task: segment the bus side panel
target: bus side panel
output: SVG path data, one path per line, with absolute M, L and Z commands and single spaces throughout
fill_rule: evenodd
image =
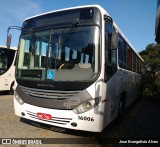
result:
M 118 69 L 116 73 L 107 81 L 106 86 L 106 99 L 104 109 L 104 127 L 108 125 L 111 122 L 118 116 L 119 104 L 123 91 L 127 95 L 125 96 L 126 100 L 125 107 L 126 108 L 135 101 L 137 97 L 140 84 L 141 77 L 140 74 L 121 69 Z
M 117 110 L 118 108 L 119 96 L 121 89 L 121 82 L 119 76 L 120 78 L 119 72 L 117 72 L 107 81 L 106 85 L 107 85 L 105 90 L 106 92 L 106 96 L 105 100 L 106 98 L 104 109 L 104 114 L 105 114 L 104 118 L 105 122 L 105 126 L 106 126 L 116 118 L 118 113 L 117 114 L 118 110 Z

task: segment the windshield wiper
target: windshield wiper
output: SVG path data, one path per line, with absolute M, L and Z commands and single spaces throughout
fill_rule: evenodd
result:
M 59 60 L 58 58 L 59 61 L 58 62 L 61 62 L 61 57 L 59 57 L 59 53 L 61 53 L 61 52 L 66 45 L 68 41 L 71 37 L 73 33 L 75 28 L 77 25 L 77 24 L 81 23 L 80 22 L 78 18 L 77 20 L 73 22 L 69 29 L 68 33 L 66 34 L 68 34 L 65 38 L 63 43 L 62 44 L 61 46 L 59 43 L 58 48 L 58 56 Z M 61 37 L 59 42 L 61 43 Z M 56 68 L 56 63 L 55 64 L 55 70 Z M 56 61 L 56 57 L 55 60 Z M 61 50 L 61 51 L 60 52 L 60 50 Z M 62 63 L 60 63 L 60 64 L 61 64 Z
M 79 19 L 77 19 L 77 20 L 73 22 L 68 32 L 68 34 L 64 40 L 64 41 L 60 48 L 58 49 L 62 48 L 60 49 L 63 49 L 72 35 L 72 33 L 73 33 L 76 26 L 80 23 Z

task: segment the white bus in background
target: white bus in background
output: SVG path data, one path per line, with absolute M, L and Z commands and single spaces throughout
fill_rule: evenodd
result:
M 12 47 L 9 49 L 8 50 L 6 46 L 0 46 L 0 91 L 11 91 L 9 92 L 13 93 L 13 89 L 15 77 L 15 61 L 17 49 L 16 47 Z
M 143 71 L 144 64 L 142 59 L 119 29 L 107 12 L 100 6 L 96 5 L 90 5 L 60 10 L 51 12 L 28 18 L 24 22 L 22 26 L 17 59 L 16 66 L 16 86 L 14 98 L 14 104 L 15 114 L 20 117 L 50 125 L 56 126 L 61 128 L 65 128 L 95 132 L 100 132 L 130 105 L 135 101 L 139 93 L 140 87 L 141 75 Z

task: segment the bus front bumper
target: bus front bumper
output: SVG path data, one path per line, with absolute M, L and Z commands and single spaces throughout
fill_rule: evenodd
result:
M 38 122 L 54 126 L 70 129 L 87 131 L 94 132 L 100 132 L 102 129 L 102 125 L 101 119 L 102 121 L 102 117 L 100 114 L 96 114 L 95 111 L 96 108 L 93 109 L 81 114 L 77 114 L 71 110 L 63 110 L 44 108 L 28 104 L 27 103 L 19 104 L 15 98 L 14 99 L 14 104 L 15 114 L 20 117 L 21 117 Z

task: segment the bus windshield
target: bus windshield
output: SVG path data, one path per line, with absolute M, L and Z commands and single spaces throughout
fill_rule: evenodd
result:
M 14 59 L 16 50 L 14 49 L 8 49 L 5 47 L 0 47 L 0 75 L 2 75 L 8 71 L 9 69 L 10 67 L 11 69 Z
M 33 31 L 26 34 L 22 34 L 20 38 L 19 53 L 18 57 L 16 73 L 16 77 L 21 79 L 34 80 L 47 81 L 45 80 L 60 81 L 84 81 L 93 80 L 97 76 L 99 67 L 98 59 L 99 49 L 99 26 L 77 26 L 72 29 L 69 27 L 53 29 L 44 30 L 35 32 Z
M 0 75 L 4 73 L 7 69 L 7 57 L 4 52 L 5 51 L 0 50 Z

